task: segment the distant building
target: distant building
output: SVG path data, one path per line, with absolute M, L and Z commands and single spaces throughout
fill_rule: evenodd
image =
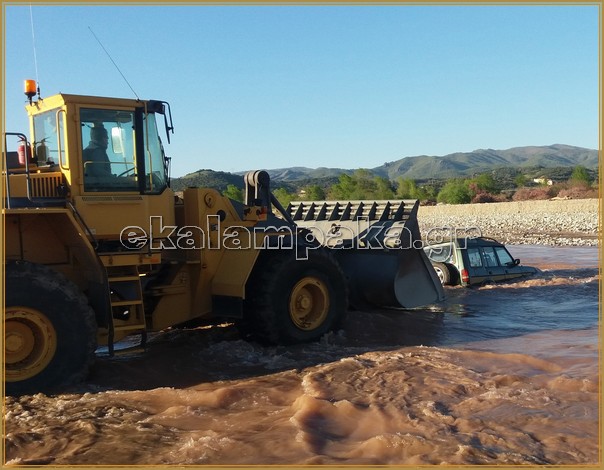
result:
M 537 178 L 534 178 L 533 181 L 535 183 L 544 185 L 551 186 L 554 184 L 553 180 L 550 179 L 545 177 L 541 177 Z

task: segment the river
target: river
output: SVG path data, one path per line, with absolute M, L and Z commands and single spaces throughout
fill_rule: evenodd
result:
M 231 324 L 212 328 L 170 329 L 150 337 L 146 353 L 110 358 L 101 352 L 87 382 L 63 394 L 5 398 L 5 456 L 7 464 L 118 465 L 151 464 L 255 465 L 327 464 L 331 465 L 476 464 L 596 464 L 599 460 L 599 277 L 597 248 L 527 246 L 508 246 L 514 256 L 541 270 L 535 277 L 517 282 L 473 288 L 446 287 L 447 301 L 424 309 L 401 311 L 349 312 L 344 328 L 316 343 L 291 347 L 268 347 L 242 339 Z

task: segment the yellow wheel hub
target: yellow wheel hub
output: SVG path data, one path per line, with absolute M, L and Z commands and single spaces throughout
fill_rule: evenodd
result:
M 313 277 L 305 277 L 296 283 L 290 295 L 289 308 L 290 318 L 297 327 L 303 330 L 312 330 L 319 327 L 326 319 L 329 309 L 329 293 L 326 285 L 318 279 Z
M 33 377 L 45 369 L 56 353 L 57 340 L 56 332 L 50 320 L 42 313 L 36 310 L 25 307 L 7 307 L 5 318 L 5 377 L 7 382 L 14 382 L 23 380 Z

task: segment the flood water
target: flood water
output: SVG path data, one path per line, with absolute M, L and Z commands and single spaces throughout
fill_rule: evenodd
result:
M 364 464 L 597 464 L 599 460 L 599 364 L 599 277 L 597 248 L 560 248 L 523 245 L 508 247 L 514 256 L 543 270 L 532 278 L 511 283 L 469 289 L 458 287 L 446 288 L 447 301 L 429 308 L 407 311 L 350 312 L 342 330 L 324 337 L 320 342 L 293 347 L 268 347 L 242 339 L 233 326 L 165 331 L 150 338 L 146 353 L 110 358 L 100 353 L 89 380 L 65 394 L 7 397 L 5 404 L 5 456 L 8 464 L 198 464 L 209 465 Z

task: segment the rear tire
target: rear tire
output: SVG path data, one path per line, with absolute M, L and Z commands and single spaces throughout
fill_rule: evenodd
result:
M 448 264 L 444 263 L 440 263 L 434 262 L 436 263 L 432 263 L 434 269 L 437 275 L 440 280 L 442 285 L 455 285 L 457 278 L 456 273 L 456 269 Z
M 282 252 L 262 252 L 262 257 L 255 268 L 247 288 L 246 315 L 243 326 L 245 330 L 262 340 L 275 344 L 294 344 L 317 340 L 326 333 L 338 328 L 344 319 L 347 309 L 348 292 L 345 277 L 339 265 L 329 254 L 321 250 L 311 250 L 307 260 L 298 260 L 294 258 L 294 251 Z
M 86 298 L 75 285 L 61 274 L 45 266 L 24 262 L 15 262 L 7 264 L 6 271 L 5 343 L 5 382 L 7 395 L 18 395 L 57 390 L 85 379 L 94 358 L 97 328 L 94 314 Z

